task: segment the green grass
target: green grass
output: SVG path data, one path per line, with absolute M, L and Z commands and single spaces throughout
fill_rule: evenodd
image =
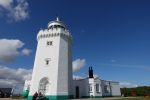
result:
M 128 98 L 116 99 L 113 100 L 150 100 L 150 96 L 149 98 L 147 97 L 148 98 L 141 97 L 137 97 L 135 98 Z

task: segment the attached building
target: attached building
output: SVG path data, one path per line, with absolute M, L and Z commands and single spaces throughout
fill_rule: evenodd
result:
M 111 81 L 102 80 L 98 77 L 93 77 L 93 70 L 91 66 L 89 69 L 89 77 L 81 79 L 74 79 L 73 82 L 73 94 L 74 98 L 97 98 L 106 97 L 117 96 L 121 96 L 119 82 Z

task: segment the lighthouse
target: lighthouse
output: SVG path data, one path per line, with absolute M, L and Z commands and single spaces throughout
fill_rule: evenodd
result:
M 72 81 L 72 49 L 72 37 L 69 31 L 63 22 L 59 20 L 58 16 L 56 19 L 57 20 L 51 21 L 48 23 L 48 27 L 46 29 L 42 29 L 38 32 L 37 37 L 37 46 L 34 64 L 31 82 L 31 85 L 28 99 L 31 100 L 32 100 L 33 96 L 36 92 L 39 93 L 40 93 L 46 97 L 47 99 L 51 100 L 66 99 L 71 97 L 72 95 L 71 89 Z

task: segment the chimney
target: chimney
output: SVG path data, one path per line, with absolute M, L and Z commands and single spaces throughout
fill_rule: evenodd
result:
M 93 71 L 92 67 L 93 66 L 89 67 L 89 78 L 94 78 L 93 75 Z

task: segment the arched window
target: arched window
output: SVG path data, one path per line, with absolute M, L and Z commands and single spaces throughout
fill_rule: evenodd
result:
M 42 78 L 39 83 L 39 87 L 38 92 L 42 92 L 40 93 L 44 95 L 48 92 L 49 85 L 48 78 L 44 77 L 46 78 Z

